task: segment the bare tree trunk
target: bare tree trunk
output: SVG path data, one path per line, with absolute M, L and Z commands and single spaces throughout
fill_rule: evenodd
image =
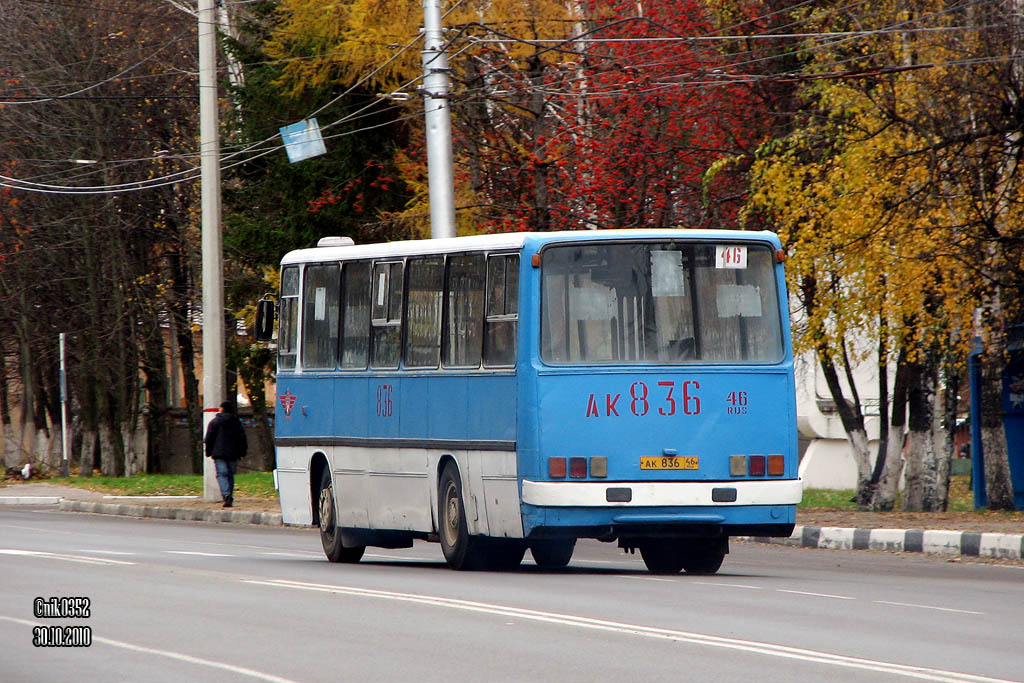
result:
M 941 396 L 937 396 L 938 373 L 933 355 L 927 355 L 917 371 L 919 381 L 910 390 L 908 397 L 909 411 L 908 455 L 907 472 L 903 510 L 917 511 L 941 509 L 942 505 L 936 498 L 940 453 L 942 441 L 937 444 L 935 427 L 939 417 L 936 413 L 936 402 L 941 400 Z
M 202 431 L 202 417 L 198 381 L 196 377 L 194 364 L 195 352 L 189 317 L 189 288 L 187 266 L 184 255 L 177 253 L 173 253 L 168 256 L 168 262 L 171 268 L 174 294 L 170 309 L 176 320 L 177 331 L 176 342 L 178 347 L 188 413 L 189 441 L 190 451 L 194 473 L 203 472 Z
M 34 457 L 35 423 L 34 409 L 36 404 L 32 379 L 31 367 L 33 360 L 33 354 L 25 331 L 28 321 L 23 317 L 19 340 L 20 350 L 20 363 L 19 367 L 22 381 L 22 400 L 20 422 L 20 430 L 17 449 L 20 462 L 28 462 Z
M 894 508 L 898 492 L 900 479 L 903 469 L 903 452 L 906 433 L 906 417 L 908 370 L 905 351 L 901 350 L 897 363 L 896 375 L 891 406 L 888 437 L 886 443 L 885 461 L 876 486 L 871 506 L 871 510 L 890 511 Z
M 849 403 L 845 398 L 835 365 L 824 349 L 819 349 L 818 356 L 824 375 L 852 449 L 857 469 L 857 482 L 858 500 L 861 501 L 860 492 L 870 489 L 872 475 L 871 456 L 864 418 L 859 401 Z
M 169 410 L 168 379 L 166 369 L 165 348 L 162 335 L 158 333 L 152 335 L 146 342 L 144 350 L 146 355 L 144 363 L 145 382 L 144 386 L 147 392 L 147 408 L 145 412 L 146 436 L 146 460 L 144 468 L 145 472 L 160 472 L 169 455 L 170 433 L 168 419 Z
M 0 451 L 0 459 L 5 467 L 14 466 L 15 462 L 9 457 L 15 441 L 10 413 L 10 406 L 9 385 L 7 375 L 6 349 L 0 344 L 0 440 L 2 440 L 2 451 Z
M 980 356 L 982 393 L 981 400 L 981 430 L 985 477 L 988 500 L 988 508 L 992 510 L 1014 510 L 1013 490 L 1009 466 L 1008 448 L 1002 416 L 1002 374 L 1004 363 L 1002 354 L 987 348 Z
M 89 429 L 83 429 L 81 455 L 79 470 L 79 475 L 85 477 L 92 477 L 94 468 L 99 438 L 99 434 L 95 430 Z

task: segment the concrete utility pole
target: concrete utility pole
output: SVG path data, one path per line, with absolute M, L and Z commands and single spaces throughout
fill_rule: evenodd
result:
M 198 22 L 200 101 L 201 199 L 202 298 L 203 370 L 202 388 L 203 416 L 203 434 L 217 412 L 225 394 L 224 367 L 225 341 L 223 311 L 223 268 L 221 222 L 221 184 L 219 160 L 219 126 L 216 63 L 216 27 L 215 0 L 198 0 Z M 203 500 L 210 502 L 221 500 L 214 462 L 204 457 L 204 475 Z
M 441 23 L 441 0 L 424 0 L 424 48 L 422 52 L 422 62 L 424 69 L 423 87 L 427 150 L 429 199 L 431 223 L 431 236 L 436 239 L 456 236 L 451 124 L 448 96 L 450 88 L 449 71 Z

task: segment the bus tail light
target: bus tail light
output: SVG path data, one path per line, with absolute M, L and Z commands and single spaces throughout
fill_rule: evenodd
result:
M 603 456 L 595 456 L 590 458 L 590 475 L 594 478 L 607 478 L 608 465 L 607 464 L 607 457 Z
M 729 459 L 730 475 L 735 477 L 747 475 L 747 458 L 743 455 L 731 455 Z
M 749 468 L 749 474 L 752 476 L 764 476 L 766 471 L 766 458 L 762 455 L 751 455 L 748 460 Z
M 587 458 L 583 457 L 571 457 L 569 460 L 569 476 L 572 478 L 586 478 L 587 474 Z
M 556 479 L 564 479 L 567 474 L 567 463 L 565 457 L 550 457 L 548 460 L 548 472 L 549 478 Z
M 780 476 L 784 474 L 785 470 L 785 461 L 783 455 L 768 455 L 768 474 L 771 476 Z

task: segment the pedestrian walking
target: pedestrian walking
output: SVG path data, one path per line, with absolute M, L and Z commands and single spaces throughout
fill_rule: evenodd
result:
M 225 401 L 221 403 L 219 412 L 210 423 L 204 440 L 206 456 L 213 458 L 216 468 L 216 475 L 223 499 L 223 507 L 233 507 L 234 476 L 237 469 L 237 461 L 247 454 L 247 441 L 242 423 L 237 415 L 235 403 L 231 401 Z

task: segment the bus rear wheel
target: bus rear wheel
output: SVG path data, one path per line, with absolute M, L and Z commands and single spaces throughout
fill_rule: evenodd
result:
M 576 541 L 575 539 L 546 539 L 531 542 L 530 550 L 536 564 L 543 569 L 560 569 L 566 567 L 569 563 L 573 554 Z
M 673 539 L 657 539 L 644 542 L 639 547 L 640 553 L 645 565 L 650 572 L 656 574 L 675 574 L 681 571 L 684 563 L 685 549 L 681 541 Z
M 640 545 L 641 556 L 649 571 L 656 574 L 675 574 L 683 570 L 690 574 L 713 574 L 718 571 L 728 550 L 727 539 L 659 539 L 648 541 Z
M 702 539 L 691 542 L 684 557 L 683 568 L 687 574 L 715 574 L 720 568 L 728 551 L 728 538 L 719 539 Z
M 354 563 L 359 561 L 365 552 L 365 546 L 347 547 L 343 545 L 341 532 L 337 522 L 332 482 L 329 469 L 325 468 L 322 474 L 319 491 L 318 504 L 320 536 L 325 555 L 330 562 Z
M 438 509 L 439 538 L 445 560 L 450 567 L 457 570 L 472 570 L 484 568 L 486 564 L 486 557 L 483 539 L 469 536 L 460 478 L 458 470 L 453 463 L 448 463 L 443 469 L 439 482 Z

